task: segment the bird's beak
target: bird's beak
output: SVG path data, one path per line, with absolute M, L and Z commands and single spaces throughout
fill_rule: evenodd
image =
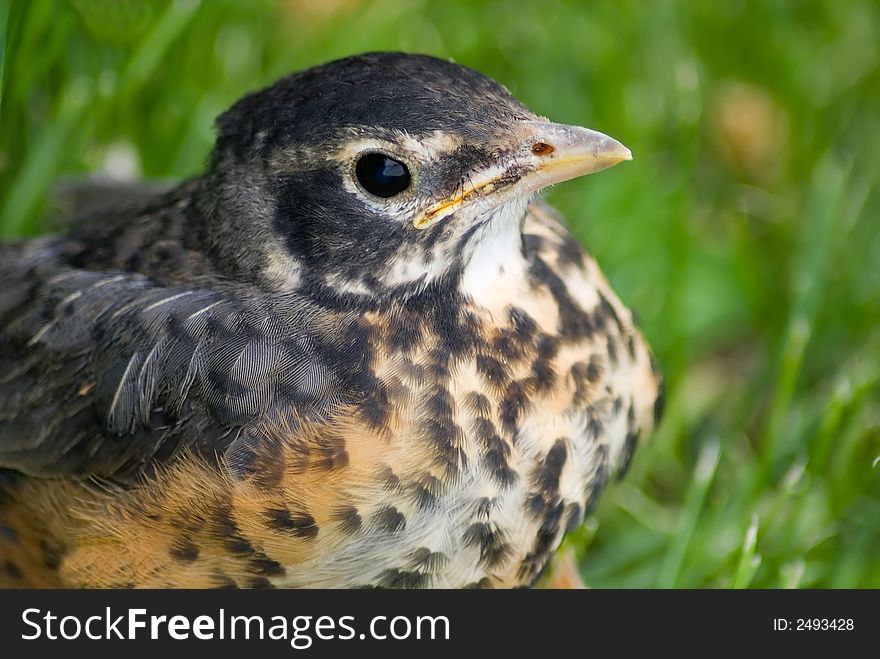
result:
M 538 121 L 524 121 L 519 124 L 512 155 L 502 163 L 472 174 L 465 185 L 452 196 L 434 204 L 415 220 L 416 228 L 425 228 L 452 214 L 460 208 L 471 203 L 480 202 L 488 209 L 499 206 L 513 198 L 531 194 L 551 185 L 606 169 L 623 161 L 632 159 L 631 151 L 618 141 L 602 133 L 581 127 Z

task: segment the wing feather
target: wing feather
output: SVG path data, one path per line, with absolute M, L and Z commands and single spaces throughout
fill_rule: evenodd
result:
M 208 453 L 222 451 L 241 434 L 272 415 L 292 411 L 299 417 L 325 413 L 328 406 L 346 397 L 345 381 L 320 356 L 322 342 L 334 340 L 325 328 L 345 325 L 321 320 L 322 334 L 315 330 L 322 314 L 328 313 L 291 294 L 279 300 L 262 291 L 208 281 L 197 287 L 162 286 L 140 274 L 86 271 L 68 266 L 58 255 L 61 250 L 50 238 L 0 246 L 0 275 L 6 286 L 0 293 L 0 466 L 40 476 L 91 475 L 119 478 L 131 476 L 151 461 L 168 459 L 187 447 Z

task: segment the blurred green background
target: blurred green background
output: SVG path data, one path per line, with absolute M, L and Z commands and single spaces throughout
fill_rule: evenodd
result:
M 430 53 L 473 66 L 505 84 L 532 109 L 557 121 L 590 126 L 617 137 L 633 150 L 636 159 L 609 172 L 560 186 L 548 195 L 599 260 L 623 299 L 634 308 L 667 376 L 669 395 L 663 428 L 639 452 L 628 478 L 610 488 L 594 517 L 571 540 L 588 584 L 598 587 L 880 587 L 880 363 L 880 193 L 880 5 L 870 0 L 839 2 L 551 2 L 543 0 L 513 2 L 301 0 L 271 1 L 0 0 L 0 235 L 39 233 L 51 187 L 61 178 L 99 172 L 138 177 L 186 177 L 201 171 L 212 142 L 212 119 L 236 98 L 293 70 L 364 50 L 397 49 Z

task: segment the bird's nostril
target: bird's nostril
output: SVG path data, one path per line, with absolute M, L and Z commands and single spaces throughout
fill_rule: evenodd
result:
M 555 150 L 555 146 L 542 142 L 535 142 L 531 147 L 531 152 L 536 155 L 546 156 L 552 154 Z

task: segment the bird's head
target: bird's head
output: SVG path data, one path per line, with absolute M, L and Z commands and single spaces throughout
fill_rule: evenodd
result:
M 552 123 L 531 113 L 501 85 L 466 67 L 432 57 L 394 53 L 375 53 L 335 61 L 290 76 L 239 101 L 218 120 L 219 135 L 210 176 L 210 246 L 230 268 L 281 289 L 310 284 L 357 295 L 376 296 L 417 291 L 434 281 L 454 277 L 479 253 L 478 246 L 519 228 L 529 200 L 545 186 L 601 170 L 631 157 L 629 150 L 613 139 L 589 129 Z

